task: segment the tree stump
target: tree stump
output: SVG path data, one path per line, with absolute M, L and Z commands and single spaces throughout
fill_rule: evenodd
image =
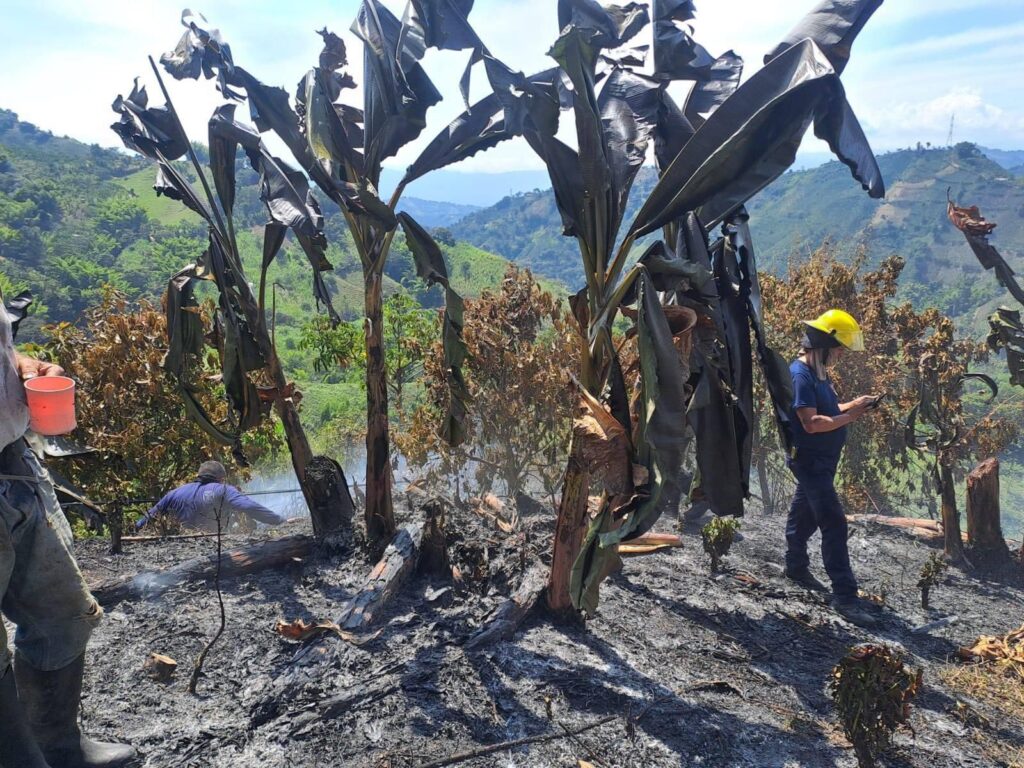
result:
M 306 467 L 306 479 L 313 502 L 310 509 L 314 534 L 319 538 L 332 533 L 351 530 L 354 508 L 353 502 L 345 476 L 338 462 L 326 456 L 315 456 Z
M 421 571 L 432 575 L 439 576 L 451 577 L 451 567 L 448 554 L 445 527 L 447 505 L 443 500 L 435 498 L 428 501 L 421 506 L 426 518 L 422 541 L 422 549 L 419 566 Z
M 989 565 L 999 565 L 1009 560 L 1009 550 L 1001 529 L 1000 512 L 999 461 L 995 458 L 990 458 L 983 461 L 974 468 L 967 477 L 966 509 L 967 523 L 967 535 L 972 554 L 977 559 Z

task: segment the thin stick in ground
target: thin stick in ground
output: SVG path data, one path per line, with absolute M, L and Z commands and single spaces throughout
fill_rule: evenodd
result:
M 188 690 L 189 694 L 196 694 L 198 681 L 202 673 L 204 662 L 210 650 L 223 634 L 226 626 L 226 612 L 221 588 L 222 552 L 223 536 L 222 513 L 227 490 L 226 486 L 222 481 L 220 499 L 215 516 L 217 528 L 216 533 L 217 562 L 214 583 L 219 606 L 220 623 L 217 632 L 202 650 L 197 658 L 189 681 Z
M 573 737 L 618 719 L 619 715 L 612 715 L 578 728 L 560 733 L 547 734 L 523 738 L 499 743 L 460 753 L 441 759 L 422 764 L 417 768 L 440 768 L 509 749 L 530 744 L 539 743 Z

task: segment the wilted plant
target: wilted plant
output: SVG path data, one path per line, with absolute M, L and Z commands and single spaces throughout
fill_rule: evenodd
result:
M 942 582 L 944 574 L 948 567 L 948 562 L 942 553 L 935 552 L 929 556 L 922 567 L 917 585 L 921 592 L 921 604 L 924 609 L 929 609 L 929 602 L 930 590 Z
M 852 648 L 833 670 L 829 687 L 846 736 L 853 746 L 860 768 L 873 768 L 878 758 L 891 748 L 893 735 L 898 727 L 907 723 L 911 702 L 921 686 L 922 670 L 913 671 L 906 667 L 904 657 L 899 651 L 882 644 L 862 644 Z
M 702 527 L 701 534 L 704 552 L 710 557 L 710 567 L 713 574 L 719 570 L 721 559 L 728 554 L 735 539 L 736 534 L 740 527 L 740 521 L 734 518 L 726 517 L 716 517 Z

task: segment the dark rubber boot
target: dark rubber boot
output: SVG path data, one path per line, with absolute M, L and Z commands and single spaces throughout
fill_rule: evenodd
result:
M 878 619 L 872 613 L 866 602 L 857 597 L 844 598 L 836 597 L 832 604 L 835 610 L 852 623 L 863 628 L 873 628 L 879 625 Z
M 126 745 L 97 742 L 89 739 L 82 734 L 78 722 L 84 667 L 84 654 L 65 667 L 54 671 L 42 671 L 34 668 L 18 654 L 15 659 L 15 671 L 20 699 L 24 706 L 28 721 L 45 758 L 55 768 L 121 768 L 130 764 L 135 758 L 135 749 Z
M 50 768 L 37 745 L 25 715 L 23 706 L 19 700 L 14 676 L 9 669 L 0 680 L 0 768 Z
M 808 570 L 803 570 L 793 571 L 787 570 L 785 573 L 786 578 L 795 583 L 808 590 L 818 592 L 829 592 L 829 589 Z

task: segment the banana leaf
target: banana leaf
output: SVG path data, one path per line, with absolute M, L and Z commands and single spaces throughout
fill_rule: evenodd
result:
M 660 101 L 655 125 L 653 133 L 655 141 L 655 159 L 659 173 L 663 173 L 669 166 L 695 132 L 695 128 L 666 90 L 662 89 L 659 93 Z
M 411 0 L 407 4 L 403 19 L 404 35 L 415 35 L 423 48 L 430 48 L 455 51 L 479 47 L 483 44 L 470 25 L 467 18 L 473 6 L 473 0 Z
M 209 140 L 209 163 L 218 198 L 226 215 L 232 216 L 235 198 L 236 158 L 238 145 L 257 146 L 260 140 L 258 133 L 236 122 L 234 116 L 236 106 L 232 104 L 225 104 L 216 109 L 209 122 L 208 134 Z
M 706 226 L 713 227 L 791 166 L 807 127 L 814 123 L 816 136 L 825 139 L 834 153 L 848 166 L 872 197 L 882 197 L 884 187 L 879 169 L 861 129 L 847 103 L 841 82 L 821 50 L 809 39 L 784 51 L 743 84 L 706 120 L 662 175 L 630 228 L 630 235 L 641 236 L 658 228 L 690 210 L 697 211 Z
M 188 149 L 188 139 L 179 129 L 177 124 L 167 107 L 148 107 L 148 97 L 145 87 L 140 87 L 137 77 L 128 98 L 118 95 L 111 108 L 121 116 L 120 121 L 111 125 L 127 148 L 137 152 L 153 160 L 172 161 L 182 157 Z
M 753 407 L 753 375 L 752 364 L 753 356 L 750 338 L 748 300 L 743 283 L 734 242 L 727 237 L 712 252 L 713 262 L 724 326 L 728 367 L 728 387 L 732 397 L 732 418 L 742 494 L 743 499 L 749 495 L 749 480 L 751 463 L 754 420 Z
M 11 338 L 12 342 L 16 340 L 19 326 L 22 321 L 29 315 L 30 307 L 34 300 L 32 293 L 28 289 L 20 292 L 10 300 L 5 300 L 0 291 L 0 300 L 4 301 L 5 307 L 9 320 L 11 328 Z
M 1021 312 L 1004 307 L 1000 307 L 989 318 L 990 333 L 987 338 L 987 345 L 992 351 L 997 352 L 1001 350 L 1005 352 L 1010 376 L 1010 384 L 1018 386 L 1024 386 L 1024 326 L 1021 322 Z
M 364 44 L 364 146 L 367 174 L 374 183 L 378 180 L 382 161 L 419 136 L 426 124 L 426 111 L 442 99 L 417 60 L 423 55 L 423 48 L 414 46 L 411 39 L 402 35 L 403 25 L 390 11 L 376 0 L 363 0 L 351 30 Z
M 823 0 L 803 18 L 765 58 L 766 63 L 805 39 L 812 39 L 828 58 L 837 74 L 841 74 L 849 60 L 853 42 L 872 15 L 882 5 L 882 0 Z
M 458 446 L 466 438 L 466 417 L 471 397 L 461 368 L 468 353 L 463 336 L 464 320 L 464 300 L 451 287 L 442 252 L 430 234 L 407 213 L 399 212 L 398 218 L 406 237 L 406 241 L 415 263 L 418 275 L 430 285 L 441 284 L 445 291 L 445 304 L 442 334 L 442 346 L 449 394 L 448 409 L 441 427 L 442 438 L 452 447 Z
M 994 272 L 1000 285 L 1010 292 L 1017 301 L 1024 306 L 1024 290 L 1016 279 L 1014 271 L 997 250 L 988 240 L 988 236 L 995 227 L 995 223 L 986 221 L 977 206 L 959 207 L 950 199 L 947 208 L 947 214 L 950 220 L 963 234 L 972 251 L 983 268 Z
M 743 59 L 731 50 L 723 54 L 708 67 L 705 75 L 695 83 L 685 103 L 684 114 L 694 128 L 700 127 L 708 116 L 730 97 L 739 86 L 743 68 Z
M 592 34 L 594 45 L 599 48 L 612 49 L 621 47 L 641 31 L 649 21 L 648 11 L 645 5 L 633 2 L 622 5 L 610 4 L 604 5 L 594 0 L 558 0 L 558 17 L 559 29 L 564 30 L 570 26 L 578 30 L 586 30 Z
M 762 303 L 754 249 L 749 227 L 749 217 L 745 208 L 741 208 L 730 219 L 724 228 L 732 250 L 736 255 L 739 270 L 741 293 L 746 296 L 750 327 L 753 332 L 758 361 L 764 376 L 782 446 L 788 451 L 792 444 L 793 434 L 790 413 L 793 400 L 792 381 L 787 362 L 778 352 L 767 345 L 764 333 Z

